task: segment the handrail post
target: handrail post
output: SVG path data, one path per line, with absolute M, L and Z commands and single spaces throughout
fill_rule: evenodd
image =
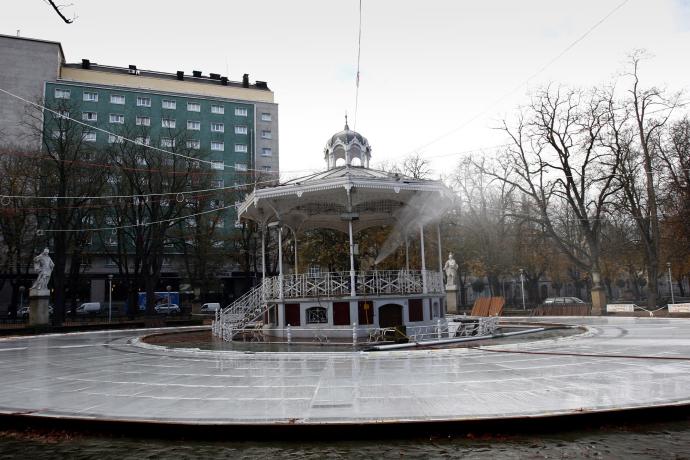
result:
M 290 344 L 291 342 L 291 326 L 289 323 L 287 326 L 287 343 Z
M 355 347 L 357 343 L 357 324 L 358 323 L 354 322 L 352 324 L 352 341 L 353 347 Z
M 441 340 L 441 320 L 439 319 L 437 319 L 437 339 Z

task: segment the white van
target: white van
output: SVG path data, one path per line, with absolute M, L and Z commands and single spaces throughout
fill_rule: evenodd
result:
M 220 304 L 218 303 L 206 303 L 201 306 L 200 311 L 202 313 L 213 313 L 217 312 L 220 308 Z
M 87 302 L 89 303 L 84 303 L 77 307 L 76 312 L 78 314 L 95 314 L 101 311 L 101 302 Z

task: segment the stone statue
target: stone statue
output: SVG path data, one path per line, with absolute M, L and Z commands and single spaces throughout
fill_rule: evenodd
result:
M 45 248 L 42 253 L 34 258 L 34 269 L 37 274 L 37 279 L 31 287 L 31 289 L 38 290 L 46 290 L 54 267 L 54 264 L 49 255 L 49 249 Z
M 457 262 L 455 261 L 452 253 L 449 253 L 449 257 L 444 266 L 444 270 L 446 275 L 447 282 L 446 285 L 449 289 L 451 287 L 454 289 L 456 285 L 456 278 L 457 274 L 458 266 Z

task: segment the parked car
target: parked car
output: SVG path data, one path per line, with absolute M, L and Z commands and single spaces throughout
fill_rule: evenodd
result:
M 179 314 L 182 312 L 181 311 L 180 307 L 176 304 L 170 304 L 164 303 L 166 304 L 159 304 L 154 307 L 155 312 L 159 314 Z
M 17 318 L 27 319 L 29 316 L 30 312 L 30 308 L 29 306 L 25 306 L 20 308 L 17 310 Z M 49 315 L 53 315 L 54 310 L 52 305 L 48 307 Z
M 206 303 L 201 306 L 200 311 L 201 313 L 210 314 L 217 312 L 221 307 L 220 308 L 220 303 Z
M 544 300 L 543 305 L 553 305 L 574 304 L 584 304 L 584 301 L 576 297 L 554 297 L 552 298 L 548 298 Z
M 76 310 L 76 314 L 81 315 L 96 314 L 101 312 L 101 302 L 88 302 L 86 303 L 82 303 Z

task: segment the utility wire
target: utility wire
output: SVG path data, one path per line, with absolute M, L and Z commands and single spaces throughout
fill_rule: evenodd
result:
M 358 35 L 357 58 L 356 88 L 355 101 L 354 121 L 353 130 L 357 131 L 356 130 L 357 124 L 358 102 L 359 91 L 360 81 L 360 65 L 361 45 L 362 23 L 362 0 L 359 0 L 359 26 Z
M 611 10 L 604 16 L 595 23 L 581 35 L 558 54 L 526 79 L 512 89 L 505 93 L 497 99 L 492 102 L 481 111 L 470 118 L 455 128 L 448 131 L 425 144 L 419 146 L 415 149 L 409 152 L 410 154 L 423 149 L 461 130 L 485 114 L 495 106 L 527 84 L 534 78 L 544 71 L 584 39 L 610 17 L 630 1 L 624 0 Z
M 108 195 L 86 196 L 37 196 L 15 195 L 0 195 L 0 205 L 7 205 L 6 199 L 35 199 L 56 200 L 77 199 L 81 200 L 104 199 L 146 198 L 144 197 L 165 196 L 174 195 L 178 197 L 196 193 L 216 192 L 253 186 L 266 183 L 275 183 L 275 180 L 267 180 L 243 184 L 198 190 L 180 191 L 164 192 L 141 194 L 121 195 Z
M 112 231 L 120 229 L 124 229 L 138 227 L 143 227 L 185 219 L 192 217 L 203 215 L 236 207 L 233 204 L 200 212 L 177 217 L 150 222 L 144 222 L 136 224 L 125 225 L 94 228 L 64 229 L 39 229 L 38 232 L 51 233 L 78 232 Z

